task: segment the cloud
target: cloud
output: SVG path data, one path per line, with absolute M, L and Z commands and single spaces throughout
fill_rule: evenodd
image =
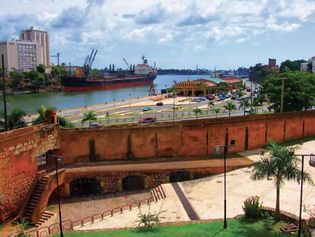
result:
M 85 13 L 86 13 L 85 9 L 80 9 L 77 7 L 70 7 L 62 12 L 52 23 L 51 26 L 55 28 L 71 28 L 82 27 L 85 23 L 86 16 Z
M 210 18 L 208 18 L 200 16 L 187 16 L 189 17 L 185 17 L 185 18 L 176 24 L 179 26 L 196 25 L 207 23 L 210 21 Z
M 137 14 L 135 18 L 135 22 L 138 24 L 154 24 L 160 22 L 163 18 L 166 12 L 164 8 L 160 5 L 162 4 L 156 4 L 147 9 L 141 11 Z

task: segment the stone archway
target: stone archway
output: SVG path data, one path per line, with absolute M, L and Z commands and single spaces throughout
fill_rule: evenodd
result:
M 122 180 L 122 190 L 125 191 L 131 191 L 143 189 L 145 188 L 144 179 L 144 177 L 139 175 L 131 175 L 124 177 Z
M 174 171 L 170 173 L 169 178 L 169 179 L 171 183 L 173 182 L 177 182 L 189 180 L 191 179 L 191 173 L 187 171 Z
M 101 193 L 101 188 L 100 181 L 94 178 L 79 178 L 72 181 L 71 180 L 70 187 L 70 192 L 71 196 L 92 195 L 97 195 Z

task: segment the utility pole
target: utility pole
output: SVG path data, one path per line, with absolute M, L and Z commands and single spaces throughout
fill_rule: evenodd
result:
M 5 130 L 6 132 L 8 129 L 7 112 L 7 106 L 6 97 L 5 80 L 5 73 L 4 60 L 4 56 L 2 53 L 1 57 L 2 61 L 2 68 L 3 84 L 3 102 L 4 110 Z
M 284 82 L 285 78 L 282 78 L 281 93 L 281 97 L 280 108 L 280 112 L 283 112 L 284 96 Z

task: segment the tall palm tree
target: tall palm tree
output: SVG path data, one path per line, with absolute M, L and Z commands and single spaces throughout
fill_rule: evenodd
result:
M 75 127 L 73 123 L 72 123 L 67 119 L 65 117 L 59 116 L 57 118 L 59 125 L 63 128 L 73 128 Z
M 202 114 L 202 110 L 200 108 L 196 107 L 197 108 L 193 109 L 193 111 L 197 119 L 198 119 L 198 114 Z
M 253 164 L 253 173 L 251 177 L 254 180 L 260 180 L 264 179 L 273 178 L 276 189 L 276 219 L 279 220 L 280 214 L 280 187 L 284 184 L 285 180 L 289 181 L 290 180 L 296 181 L 299 183 L 301 180 L 301 176 L 302 172 L 298 166 L 298 161 L 297 157 L 292 154 L 292 149 L 284 146 L 278 145 L 277 143 L 271 142 L 269 146 L 270 152 L 270 157 L 261 157 L 261 159 Z M 304 171 L 304 178 L 303 182 L 308 181 L 309 183 L 313 184 L 310 174 Z
M 231 115 L 231 111 L 236 110 L 236 106 L 233 102 L 229 101 L 228 101 L 226 105 L 222 107 L 224 107 L 224 109 L 228 110 L 229 114 L 229 118 Z
M 26 126 L 26 122 L 25 121 L 24 116 L 26 116 L 26 114 L 23 110 L 16 108 L 12 110 L 12 111 L 8 116 L 8 129 L 14 129 L 24 127 Z
M 240 101 L 240 106 L 243 108 L 244 112 L 244 117 L 246 112 L 245 109 L 246 111 L 246 109 L 249 105 L 249 103 L 247 99 L 243 99 L 241 100 Z
M 213 108 L 211 109 L 213 113 L 215 113 L 216 118 L 217 118 L 217 114 L 220 113 L 220 108 Z
M 91 122 L 94 121 L 98 120 L 97 119 L 96 114 L 94 111 L 89 111 L 83 114 L 83 116 L 84 116 L 81 122 L 82 124 L 87 121 L 89 122 L 89 126 L 91 126 Z

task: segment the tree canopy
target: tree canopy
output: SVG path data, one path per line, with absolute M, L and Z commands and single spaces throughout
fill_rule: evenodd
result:
M 314 105 L 315 99 L 315 75 L 310 73 L 297 71 L 294 72 L 288 71 L 283 73 L 277 73 L 269 74 L 266 78 L 262 83 L 262 93 L 266 94 L 270 100 L 271 104 L 271 108 L 276 111 L 280 111 L 281 92 L 282 78 L 284 78 L 284 102 L 283 111 L 300 111 L 308 108 Z
M 293 61 L 289 60 L 285 60 L 285 61 L 281 63 L 280 68 L 280 72 L 291 71 L 300 71 L 301 62 L 302 63 L 308 62 L 307 61 L 302 59 L 300 60 L 295 60 Z

